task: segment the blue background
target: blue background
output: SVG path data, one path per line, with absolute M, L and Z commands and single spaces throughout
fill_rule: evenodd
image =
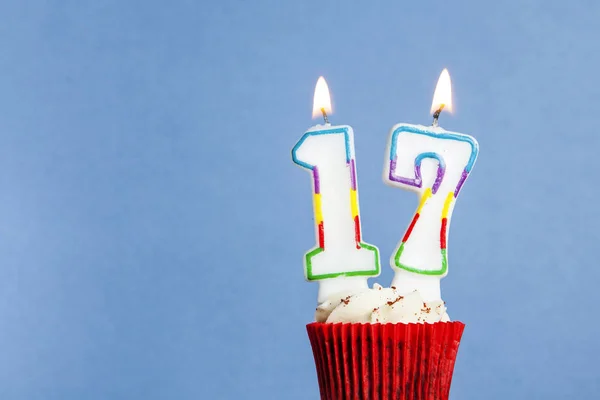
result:
M 441 115 L 444 128 L 474 135 L 480 143 L 480 157 L 457 203 L 449 238 L 450 273 L 441 286 L 452 317 L 468 323 L 458 358 L 451 399 L 592 399 L 600 392 L 598 301 L 598 146 L 600 3 L 592 0 L 573 2 L 532 0 L 516 2 L 447 1 L 400 2 L 262 1 L 33 1 L 0 3 L 0 399 L 318 399 L 317 381 L 304 325 L 312 320 L 318 285 L 303 282 L 302 254 L 314 245 L 310 176 L 292 164 L 289 150 L 311 124 L 312 90 L 319 74 L 327 77 L 335 101 L 332 122 L 354 126 L 364 240 L 380 247 L 384 268 L 378 281 L 388 285 L 393 275 L 386 262 L 417 206 L 416 195 L 384 186 L 380 178 L 389 127 L 398 122 L 428 123 L 432 92 L 441 69 L 448 67 L 454 82 L 456 112 Z

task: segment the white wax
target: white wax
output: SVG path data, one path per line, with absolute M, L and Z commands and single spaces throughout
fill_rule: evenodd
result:
M 407 292 L 419 290 L 427 301 L 440 300 L 439 280 L 448 274 L 447 255 L 447 237 L 456 197 L 472 168 L 478 154 L 478 144 L 472 136 L 446 131 L 439 127 L 428 127 L 420 125 L 399 124 L 392 127 L 385 157 L 384 180 L 389 185 L 417 192 L 420 198 L 420 204 L 410 225 L 391 258 L 391 265 L 397 271 L 392 285 Z
M 378 252 L 377 248 L 361 241 L 361 236 L 356 169 L 352 127 L 346 126 L 318 125 L 308 130 L 292 150 L 292 155 L 294 162 L 311 173 L 313 185 L 315 218 L 315 231 L 318 245 L 305 255 L 305 276 L 308 281 L 316 280 L 322 282 L 319 294 L 320 301 L 337 291 L 367 287 L 366 278 L 372 276 L 378 276 L 380 269 Z

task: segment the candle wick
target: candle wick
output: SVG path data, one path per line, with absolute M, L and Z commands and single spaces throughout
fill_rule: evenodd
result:
M 327 114 L 325 110 L 325 108 L 321 108 L 321 110 L 324 120 L 325 124 L 329 124 L 329 122 Z
M 436 127 L 439 126 L 439 121 L 438 123 L 439 117 L 440 115 L 445 106 L 444 104 L 441 104 L 439 108 L 434 112 L 433 117 L 433 121 L 432 126 Z

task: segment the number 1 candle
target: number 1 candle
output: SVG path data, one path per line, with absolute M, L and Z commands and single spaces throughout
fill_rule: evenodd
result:
M 328 123 L 327 113 L 332 111 L 328 87 L 322 76 L 316 84 L 313 107 L 313 117 L 322 114 L 325 120 L 325 125 L 318 125 L 311 128 L 305 133 L 292 150 L 293 162 L 306 170 L 312 175 L 314 216 L 317 245 L 304 256 L 305 276 L 308 281 L 319 281 L 318 301 L 322 302 L 329 296 L 342 291 L 367 289 L 367 278 L 379 275 L 380 269 L 378 248 L 362 241 L 356 166 L 352 128 L 346 125 L 332 126 Z
M 478 154 L 478 142 L 472 137 L 464 134 L 447 131 L 438 126 L 437 121 L 442 110 L 452 111 L 451 83 L 448 71 L 444 70 L 440 76 L 434 95 L 432 110 L 434 114 L 434 122 L 432 126 L 397 124 L 391 130 L 385 157 L 384 180 L 389 185 L 418 192 L 420 198 L 419 205 L 409 226 L 391 258 L 391 266 L 396 270 L 392 285 L 404 292 L 419 290 L 425 301 L 440 300 L 440 279 L 448 274 L 447 242 L 451 216 L 458 195 L 472 169 Z

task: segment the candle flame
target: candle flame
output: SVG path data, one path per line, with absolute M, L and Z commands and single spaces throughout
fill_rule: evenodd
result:
M 332 110 L 330 94 L 328 86 L 323 76 L 320 76 L 317 81 L 314 93 L 312 118 L 316 118 L 324 114 L 330 114 Z
M 432 114 L 439 110 L 445 110 L 452 113 L 452 92 L 451 81 L 449 73 L 447 69 L 444 69 L 441 73 L 436 86 L 431 107 L 431 112 Z

